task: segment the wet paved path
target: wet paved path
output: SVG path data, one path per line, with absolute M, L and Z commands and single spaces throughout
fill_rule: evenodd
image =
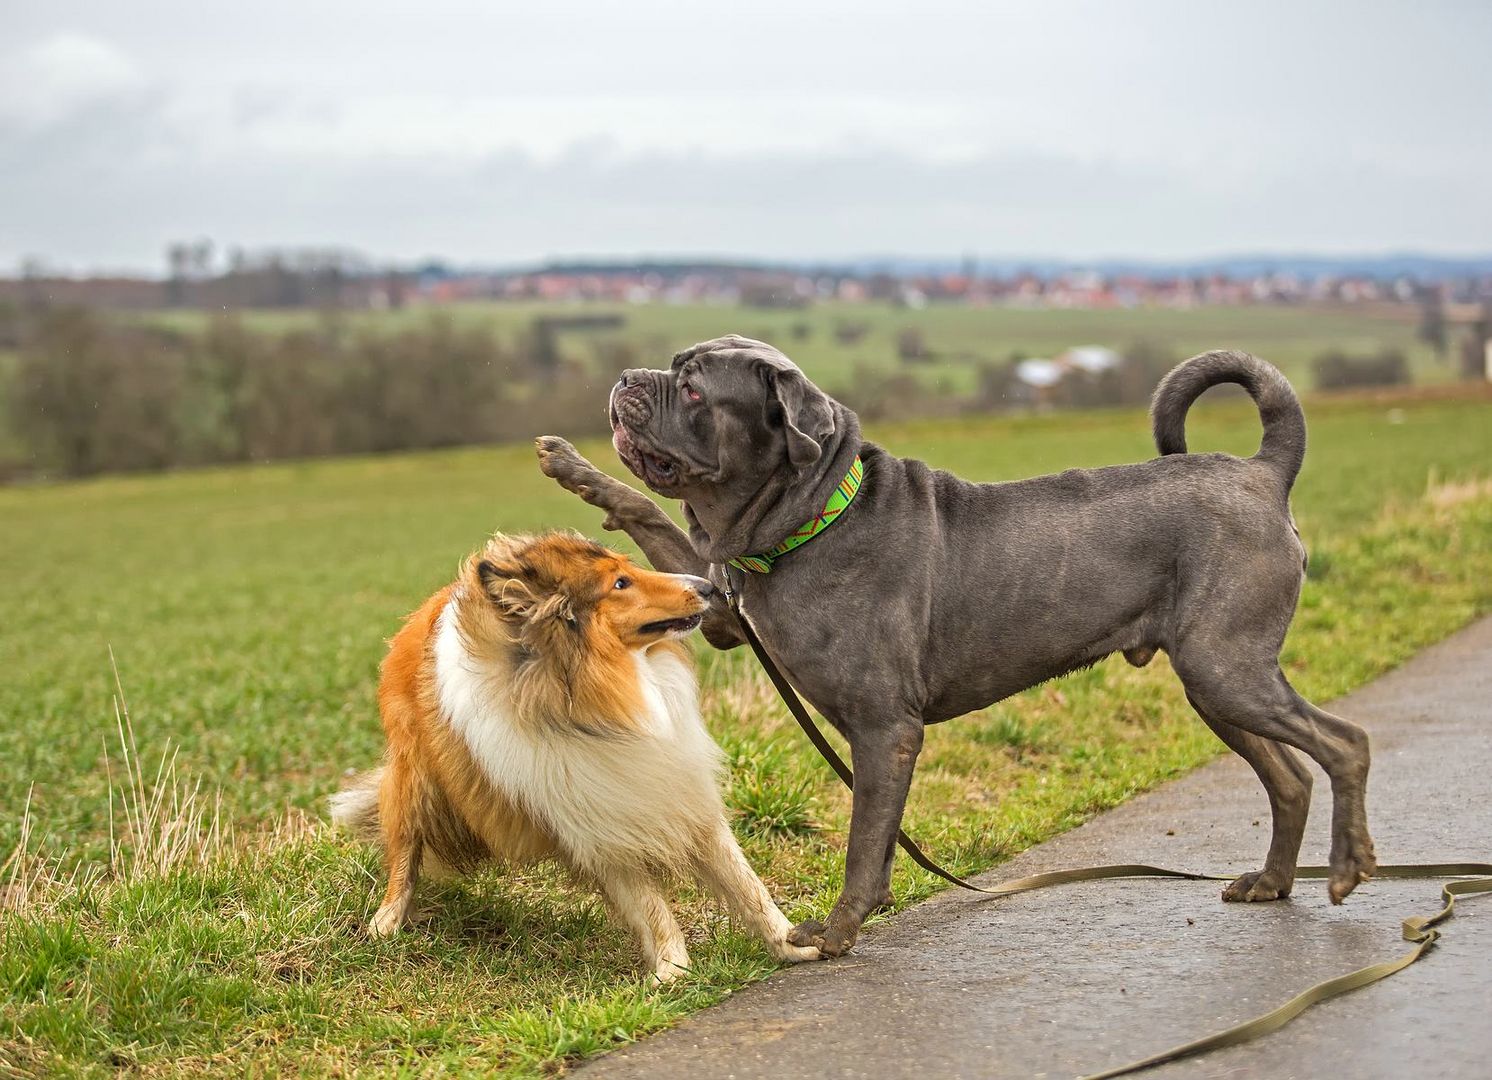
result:
M 992 901 L 952 889 L 867 931 L 850 957 L 787 970 L 666 1032 L 577 1069 L 587 1080 L 616 1077 L 794 1080 L 798 1078 L 1071 1077 L 1132 1060 L 1252 1017 L 1320 979 L 1408 951 L 1398 934 L 1401 918 L 1438 908 L 1438 886 L 1430 882 L 1372 881 L 1337 908 L 1329 905 L 1324 881 L 1300 881 L 1288 903 L 1224 905 L 1218 883 L 1146 880 L 1079 884 Z M 1368 812 L 1381 862 L 1492 861 L 1492 619 L 1484 619 L 1329 708 L 1368 727 L 1375 753 Z M 1465 898 L 1428 957 L 1388 981 L 1318 1006 L 1282 1031 L 1254 1043 L 1142 1073 L 1145 1077 L 1484 1077 L 1492 1075 L 1492 896 Z M 1257 868 L 1268 844 L 1269 815 L 1262 790 L 1245 763 L 1230 755 L 1021 855 L 980 880 L 987 884 L 1050 869 L 1099 863 L 1139 862 L 1217 872 Z M 1302 862 L 1325 862 L 1330 785 L 1319 774 Z

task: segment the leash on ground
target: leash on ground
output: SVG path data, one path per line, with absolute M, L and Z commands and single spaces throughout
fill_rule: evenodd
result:
M 1083 1080 L 1109 1080 L 1173 1061 L 1246 1042 L 1276 1031 L 1311 1006 L 1384 979 L 1408 967 L 1428 952 L 1442 935 L 1436 926 L 1453 915 L 1456 897 L 1492 891 L 1492 863 L 1468 862 L 1461 863 L 1380 865 L 1374 873 L 1377 878 L 1422 879 L 1463 878 L 1442 885 L 1440 909 L 1432 915 L 1407 917 L 1402 924 L 1402 938 L 1415 946 L 1398 959 L 1367 966 L 1313 985 L 1269 1012 L 1225 1030 L 1089 1076 Z M 1139 864 L 1121 864 L 1067 869 L 1035 874 L 986 888 L 972 883 L 944 868 L 925 854 L 905 830 L 898 829 L 897 843 L 919 867 L 961 888 L 996 898 L 1063 884 L 1110 879 L 1154 877 L 1200 881 L 1230 881 L 1233 876 L 1190 872 Z M 788 709 L 821 756 L 849 789 L 853 790 L 853 774 L 815 722 L 789 681 L 769 656 L 742 610 L 726 569 L 727 599 L 750 647 Z M 1295 873 L 1302 879 L 1323 879 L 1331 876 L 1329 866 L 1299 866 Z

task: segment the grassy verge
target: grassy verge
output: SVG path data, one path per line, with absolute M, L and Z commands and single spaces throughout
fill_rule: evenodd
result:
M 593 899 L 546 870 L 498 873 L 425 891 L 429 919 L 397 941 L 374 943 L 359 935 L 378 888 L 376 858 L 318 823 L 318 804 L 344 768 L 372 762 L 380 745 L 371 692 L 383 637 L 488 529 L 568 524 L 596 533 L 592 512 L 546 484 L 520 447 L 106 481 L 0 495 L 9 553 L 0 575 L 10 614 L 0 632 L 0 851 L 14 851 L 0 885 L 0 1071 L 171 1074 L 197 1071 L 343 1073 L 359 1070 L 540 1073 L 660 1027 L 766 973 L 770 959 L 690 890 L 680 897 L 697 969 L 680 987 L 649 991 L 638 978 L 630 945 Z M 1352 688 L 1492 607 L 1492 428 L 1484 401 L 1331 402 L 1310 406 L 1312 448 L 1295 503 L 1313 566 L 1284 658 L 1293 682 L 1318 701 Z M 1188 711 L 1162 660 L 1139 672 L 1113 661 L 930 731 L 909 811 L 909 828 L 955 870 L 979 870 L 1214 755 L 1220 747 Z M 729 796 L 748 855 L 793 917 L 823 911 L 837 890 L 849 803 L 742 654 L 705 656 L 706 718 L 732 760 Z M 890 446 L 981 479 L 1147 457 L 1144 418 L 1127 412 L 903 427 L 872 433 Z M 1198 413 L 1196 447 L 1248 451 L 1258 436 L 1252 410 L 1232 405 Z M 894 889 L 901 906 L 936 889 L 929 876 L 899 864 Z M 132 726 L 117 722 L 110 645 L 134 709 Z

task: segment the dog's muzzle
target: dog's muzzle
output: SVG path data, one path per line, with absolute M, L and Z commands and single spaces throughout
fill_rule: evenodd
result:
M 654 489 L 676 486 L 678 481 L 678 463 L 668 454 L 645 450 L 638 444 L 635 434 L 644 431 L 655 416 L 655 402 L 645 379 L 629 372 L 624 374 L 611 391 L 608 413 L 613 435 L 613 445 L 622 461 L 636 475 Z
M 614 430 L 620 424 L 635 430 L 646 426 L 653 417 L 654 407 L 651 395 L 646 387 L 624 375 L 613 388 L 610 397 L 610 419 Z

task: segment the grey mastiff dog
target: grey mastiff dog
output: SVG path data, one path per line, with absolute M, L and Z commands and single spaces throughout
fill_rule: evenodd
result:
M 605 512 L 605 528 L 625 530 L 659 570 L 711 577 L 718 587 L 731 561 L 755 570 L 730 569 L 744 612 L 776 665 L 850 743 L 855 779 L 844 889 L 826 920 L 798 925 L 791 940 L 835 956 L 852 947 L 865 916 L 887 900 L 896 836 L 926 725 L 959 716 L 1120 651 L 1137 666 L 1164 649 L 1202 720 L 1255 770 L 1271 802 L 1274 831 L 1264 866 L 1227 886 L 1225 899 L 1264 902 L 1289 895 L 1309 804 L 1311 775 L 1291 746 L 1318 762 L 1331 780 L 1333 797 L 1330 897 L 1338 903 L 1376 868 L 1364 810 L 1369 746 L 1362 729 L 1305 701 L 1287 682 L 1277 658 L 1297 602 L 1306 557 L 1287 502 L 1307 445 L 1303 414 L 1292 388 L 1274 367 L 1245 353 L 1209 352 L 1177 366 L 1155 391 L 1151 415 L 1160 457 L 1150 461 L 1003 483 L 974 484 L 864 441 L 856 414 L 821 391 L 781 351 L 761 342 L 730 335 L 679 352 L 668 370 L 628 370 L 613 389 L 608 407 L 619 457 L 654 493 L 683 501 L 687 535 L 647 496 L 593 468 L 567 441 L 550 436 L 537 441 L 543 472 Z M 1263 443 L 1253 458 L 1185 453 L 1184 419 L 1190 405 L 1208 386 L 1240 383 L 1258 403 Z M 743 643 L 741 628 L 718 592 L 703 626 L 708 641 L 722 649 Z M 864 481 L 831 524 L 813 528 L 859 459 Z M 780 555 L 783 540 L 805 532 L 812 538 Z

